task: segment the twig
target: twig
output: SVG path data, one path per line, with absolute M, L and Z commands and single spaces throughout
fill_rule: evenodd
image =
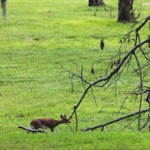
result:
M 78 121 L 77 112 L 75 110 L 75 114 L 76 124 L 76 133 L 78 130 Z
M 137 64 L 139 70 L 140 84 L 140 91 L 143 91 L 143 80 L 141 67 L 139 62 L 138 58 L 135 53 L 134 54 Z M 142 105 L 142 95 L 141 93 L 140 98 L 139 111 L 141 111 Z M 141 114 L 139 114 L 138 127 L 139 131 L 141 127 L 140 128 L 141 120 Z

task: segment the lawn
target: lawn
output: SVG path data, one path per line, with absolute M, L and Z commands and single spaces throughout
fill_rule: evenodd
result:
M 132 25 L 131 23 L 122 24 L 117 22 L 117 0 L 106 1 L 106 6 L 99 7 L 95 17 L 95 7 L 87 7 L 87 1 L 83 0 L 46 0 L 42 1 L 28 0 L 12 0 L 7 2 L 7 20 L 5 23 L 0 16 L 0 149 L 4 150 L 21 149 L 31 150 L 54 149 L 58 150 L 85 149 L 108 149 L 112 150 L 141 149 L 148 150 L 150 146 L 149 139 L 149 132 L 145 131 L 140 132 L 135 129 L 130 130 L 124 127 L 121 123 L 112 125 L 103 132 L 96 130 L 92 132 L 82 132 L 81 129 L 92 126 L 97 125 L 138 110 L 138 104 L 131 95 L 126 102 L 127 109 L 122 109 L 120 112 L 120 107 L 126 95 L 132 88 L 139 79 L 136 75 L 131 72 L 125 71 L 117 85 L 118 89 L 116 98 L 113 85 L 106 89 L 93 88 L 96 99 L 96 104 L 90 91 L 85 98 L 78 110 L 79 127 L 79 131 L 75 133 L 75 119 L 72 118 L 70 126 L 63 125 L 59 126 L 59 133 L 34 134 L 18 129 L 18 125 L 29 126 L 30 121 L 35 118 L 47 118 L 47 117 L 59 119 L 60 114 L 65 114 L 69 117 L 73 111 L 73 107 L 79 100 L 84 90 L 82 84 L 78 78 L 73 78 L 73 83 L 74 87 L 72 93 L 71 78 L 71 74 L 65 71 L 66 69 L 79 75 L 82 66 L 85 78 L 90 82 L 106 75 L 106 69 L 112 56 L 116 54 L 120 45 L 119 40 L 125 33 L 127 33 Z M 141 8 L 141 15 L 139 19 L 144 18 L 149 15 L 150 0 L 144 0 L 139 2 L 135 2 L 136 14 Z M 105 47 L 103 51 L 99 49 L 99 43 L 100 39 L 105 39 Z M 129 87 L 127 83 L 130 75 L 133 85 Z M 147 37 L 148 30 L 146 28 L 141 38 Z M 105 11 L 105 7 L 112 10 L 111 18 L 109 12 Z M 89 72 L 93 66 L 95 70 L 94 75 Z M 149 79 L 146 84 L 149 85 Z

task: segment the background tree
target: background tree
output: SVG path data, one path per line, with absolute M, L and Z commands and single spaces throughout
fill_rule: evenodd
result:
M 89 0 L 89 4 L 87 5 L 91 6 L 95 6 L 102 5 L 104 4 L 103 0 Z
M 1 0 L 1 5 L 2 11 L 3 19 L 6 20 L 6 0 Z
M 133 0 L 118 0 L 118 21 L 121 22 L 130 22 L 135 21 L 133 9 Z

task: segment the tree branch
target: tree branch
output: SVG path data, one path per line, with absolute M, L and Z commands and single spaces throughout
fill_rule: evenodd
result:
M 96 129 L 100 128 L 104 129 L 103 128 L 109 125 L 120 121 L 127 118 L 140 114 L 147 112 L 149 112 L 150 110 L 150 108 L 140 111 L 136 112 L 130 114 L 116 119 L 108 122 L 107 123 L 92 127 L 81 130 L 83 131 L 87 131 L 92 130 L 92 131 Z
M 25 130 L 29 132 L 35 133 L 39 132 L 40 133 L 45 133 L 47 131 L 40 129 L 33 129 L 27 128 L 21 125 L 19 125 L 18 128 Z
M 129 57 L 133 54 L 134 54 L 137 49 L 146 43 L 149 43 L 150 41 L 150 39 L 146 39 L 146 40 L 138 44 L 131 50 L 125 55 L 118 65 L 108 76 L 101 78 L 100 79 L 88 84 L 87 88 L 85 89 L 80 99 L 76 105 L 75 104 L 74 109 L 69 119 L 69 120 L 72 119 L 73 116 L 76 111 L 80 105 L 82 101 L 88 92 L 89 90 L 92 86 L 96 86 L 98 83 L 103 82 L 104 82 L 100 87 L 106 86 L 104 85 L 109 82 L 109 81 L 119 70 L 124 63 L 128 58 Z

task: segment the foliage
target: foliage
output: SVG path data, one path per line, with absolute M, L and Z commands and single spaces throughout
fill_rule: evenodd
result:
M 76 133 L 67 126 L 59 126 L 60 134 L 27 134 L 16 127 L 20 125 L 28 126 L 30 121 L 34 118 L 43 117 L 48 117 L 59 118 L 59 115 L 65 113 L 69 116 L 72 111 L 72 108 L 82 93 L 82 88 L 77 86 L 81 84 L 76 79 L 75 84 L 75 92 L 71 94 L 71 91 L 69 75 L 64 72 L 62 65 L 66 68 L 73 71 L 78 71 L 76 64 L 84 67 L 85 76 L 92 80 L 97 76 L 103 76 L 109 60 L 108 58 L 115 54 L 118 47 L 118 39 L 130 29 L 131 24 L 121 24 L 116 22 L 117 14 L 117 0 L 106 2 L 107 6 L 113 8 L 112 17 L 105 11 L 103 7 L 98 8 L 96 16 L 93 16 L 96 8 L 89 8 L 86 1 L 76 0 L 64 0 L 60 1 L 48 0 L 41 1 L 27 0 L 10 0 L 7 5 L 7 20 L 5 24 L 1 16 L 0 27 L 0 110 L 0 147 L 3 149 L 43 149 L 51 147 L 54 149 L 71 149 L 76 143 L 77 149 L 95 149 L 99 148 L 108 149 L 123 149 L 127 147 L 134 149 L 136 147 L 149 149 L 148 137 L 148 133 L 134 133 L 128 132 L 118 133 L 114 132 L 102 133 L 100 131 L 91 133 Z M 91 94 L 87 96 L 79 111 L 80 119 L 79 121 L 82 127 L 87 127 L 87 122 L 89 126 L 104 122 L 113 118 L 112 114 L 116 116 L 119 110 L 116 106 L 120 106 L 120 101 L 117 100 L 124 96 L 126 87 L 119 83 L 118 85 L 120 89 L 118 99 L 114 98 L 114 88 L 107 90 L 110 94 L 98 90 L 96 91 L 97 105 L 93 102 Z M 103 38 L 107 39 L 105 42 L 105 51 L 99 50 L 99 40 Z M 145 5 L 142 13 L 144 18 L 148 15 L 149 5 Z M 136 104 L 132 103 L 130 98 L 126 103 L 133 109 Z M 93 65 L 97 75 L 91 75 L 90 70 Z M 116 125 L 108 129 L 108 131 L 115 131 L 119 127 Z M 126 83 L 128 78 L 127 74 L 122 78 L 122 82 Z M 72 120 L 71 126 L 74 127 L 75 122 Z M 119 114 L 125 114 L 127 110 L 125 110 Z M 109 107 L 105 107 L 109 101 Z M 148 1 L 144 0 L 143 4 Z M 142 36 L 146 36 L 145 32 Z

